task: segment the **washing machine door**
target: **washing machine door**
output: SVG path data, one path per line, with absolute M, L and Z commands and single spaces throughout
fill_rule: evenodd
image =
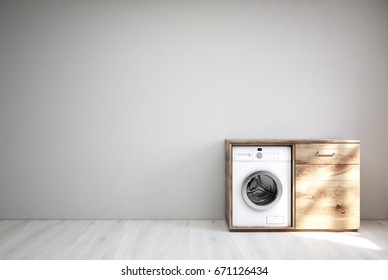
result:
M 277 176 L 270 172 L 266 171 L 256 171 L 248 176 L 244 181 L 242 187 L 242 195 L 245 202 L 252 208 L 258 210 L 265 210 L 270 208 L 278 202 L 281 197 L 282 193 L 282 185 L 280 181 Z

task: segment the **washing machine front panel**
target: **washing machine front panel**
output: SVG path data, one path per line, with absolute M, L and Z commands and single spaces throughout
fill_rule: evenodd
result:
M 278 146 L 274 147 L 252 147 L 233 147 L 233 157 L 232 196 L 233 209 L 232 214 L 232 222 L 233 226 L 245 226 L 282 227 L 291 226 L 291 148 Z

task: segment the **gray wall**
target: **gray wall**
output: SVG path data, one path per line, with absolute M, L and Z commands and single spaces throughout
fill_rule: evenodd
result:
M 225 138 L 347 138 L 362 140 L 362 172 L 361 213 L 363 218 L 388 219 L 388 185 L 387 181 L 388 151 L 387 111 L 388 99 L 388 1 L 174 1 L 1 1 L 0 8 L 0 219 L 36 218 L 69 218 L 222 219 L 224 211 L 224 157 L 223 142 Z

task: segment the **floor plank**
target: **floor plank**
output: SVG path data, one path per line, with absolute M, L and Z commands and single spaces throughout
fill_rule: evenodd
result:
M 66 220 L 1 220 L 0 225 L 0 259 L 41 259 L 45 260 L 58 259 L 198 259 L 383 259 L 388 260 L 388 220 L 362 220 L 360 232 L 233 232 L 229 232 L 224 220 Z

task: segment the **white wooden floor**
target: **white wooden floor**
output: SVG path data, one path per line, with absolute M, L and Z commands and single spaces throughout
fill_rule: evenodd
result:
M 360 232 L 347 233 L 317 232 L 279 232 L 229 233 L 224 220 L 209 221 L 205 220 L 97 220 L 93 221 L 71 220 L 52 220 L 46 221 L 34 220 L 20 221 L 2 220 L 0 224 L 0 259 L 179 259 L 383 259 L 388 260 L 388 220 L 380 221 L 362 220 Z

